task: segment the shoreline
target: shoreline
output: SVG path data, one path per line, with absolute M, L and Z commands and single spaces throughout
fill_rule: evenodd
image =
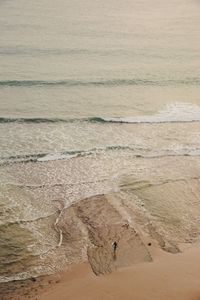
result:
M 143 299 L 154 291 L 159 293 L 151 296 L 152 300 L 173 299 L 171 294 L 170 286 L 160 287 L 160 278 L 166 272 L 166 282 L 171 282 L 171 277 L 180 282 L 175 292 L 180 294 L 181 289 L 181 283 L 185 283 L 186 269 L 179 266 L 179 255 L 185 257 L 189 247 L 196 247 L 199 242 L 199 168 L 199 157 L 174 157 L 150 159 L 142 158 L 138 161 L 135 157 L 118 154 L 114 156 L 99 156 L 97 160 L 92 157 L 86 159 L 81 157 L 77 158 L 76 163 L 84 179 L 81 189 L 82 200 L 73 202 L 67 207 L 65 200 L 67 193 L 73 193 L 77 197 L 77 184 L 80 176 L 76 177 L 76 172 L 70 173 L 71 168 L 75 166 L 73 161 L 56 161 L 44 163 L 29 163 L 22 166 L 17 164 L 12 166 L 3 168 L 2 174 L 8 174 L 15 184 L 3 184 L 1 189 L 11 196 L 16 195 L 24 201 L 17 204 L 25 220 L 23 227 L 16 223 L 4 231 L 13 247 L 15 241 L 20 243 L 20 249 L 28 249 L 30 230 L 34 230 L 24 206 L 32 208 L 38 221 L 33 223 L 38 232 L 42 232 L 42 239 L 33 239 L 34 251 L 46 250 L 45 245 L 55 246 L 55 251 L 49 252 L 41 260 L 38 254 L 38 259 L 34 265 L 41 268 L 50 266 L 57 274 L 35 278 L 0 285 L 0 300 L 47 299 L 97 299 L 122 299 L 124 294 L 126 299 Z M 173 298 L 177 299 L 187 299 L 195 293 L 199 293 L 198 286 L 194 285 L 200 274 L 195 270 L 193 257 L 188 256 L 189 262 L 188 266 L 191 271 L 188 281 L 190 291 L 183 289 L 187 298 Z M 31 261 L 26 258 L 29 253 L 23 252 L 21 261 L 15 266 L 19 268 L 31 267 Z M 118 177 L 112 192 L 106 191 L 110 185 L 109 177 L 117 171 Z M 49 218 L 41 218 L 39 208 L 42 202 L 44 206 L 43 211 L 48 210 Z M 182 274 L 173 274 L 172 269 L 168 268 L 168 262 L 182 270 Z M 114 258 L 112 247 L 114 241 L 118 242 L 117 259 Z M 146 272 L 155 280 L 149 283 L 144 274 Z M 84 197 L 86 191 L 95 192 L 95 196 Z M 7 262 L 8 270 L 14 273 L 15 269 Z M 172 256 L 176 257 L 173 263 L 170 262 Z M 59 216 L 53 213 L 63 211 Z M 135 274 L 140 274 L 140 282 Z M 157 263 L 165 259 L 166 263 Z M 92 286 L 89 290 L 83 286 Z M 5 200 L 5 208 L 9 204 Z M 82 292 L 76 294 L 78 288 Z M 134 282 L 129 281 L 130 275 Z M 142 294 L 147 288 L 147 294 Z M 136 281 L 137 285 L 131 290 Z M 89 164 L 92 168 L 86 169 Z M 108 166 L 114 167 L 111 171 Z M 69 190 L 69 177 L 71 186 Z M 198 261 L 197 254 L 194 259 Z M 102 170 L 102 165 L 107 167 Z M 104 295 L 107 290 L 109 295 Z M 92 271 L 96 274 L 101 276 L 95 276 Z M 95 295 L 97 289 L 99 294 Z M 62 196 L 57 200 L 58 195 Z M 67 282 L 67 291 L 65 286 Z
M 53 275 L 45 276 L 1 284 L 0 289 L 1 300 L 23 300 L 27 299 L 38 300 L 52 300 L 56 299 L 71 300 L 122 299 L 151 300 L 200 300 L 200 290 L 199 286 L 200 268 L 198 264 L 200 248 L 200 242 L 198 238 L 198 210 L 199 204 L 198 200 L 199 178 L 193 178 L 189 180 L 168 180 L 158 184 L 146 180 L 140 181 L 136 180 L 131 176 L 123 178 L 120 183 L 120 192 L 86 198 L 62 210 L 62 215 L 53 222 L 57 228 L 57 232 L 62 232 L 63 238 L 60 247 L 70 259 L 69 263 L 65 265 L 58 251 L 56 256 L 63 264 L 63 271 L 58 271 Z M 115 240 L 118 245 L 114 255 L 112 245 Z M 160 207 L 160 194 L 163 201 Z M 188 170 L 195 171 L 191 166 Z M 190 211 L 187 210 L 190 204 Z M 177 197 L 174 202 L 175 194 Z
M 200 271 L 200 266 L 198 263 L 200 250 L 199 245 L 195 245 L 186 250 L 182 253 L 175 254 L 165 253 L 161 250 L 157 248 L 153 262 L 146 262 L 137 264 L 124 268 L 119 269 L 109 274 L 99 276 L 95 276 L 88 263 L 75 265 L 67 270 L 52 275 L 40 277 L 35 280 L 28 280 L 21 282 L 10 283 L 14 290 L 9 294 L 2 294 L 2 300 L 15 299 L 26 300 L 24 299 L 51 300 L 57 299 L 62 300 L 74 299 L 79 300 L 90 300 L 103 299 L 108 300 L 113 299 L 142 300 L 146 299 L 151 300 L 200 300 L 200 287 L 199 283 Z

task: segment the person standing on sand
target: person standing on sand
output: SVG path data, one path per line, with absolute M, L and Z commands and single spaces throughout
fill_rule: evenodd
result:
M 115 242 L 114 241 L 112 245 L 113 249 L 114 254 L 115 253 L 117 249 L 118 245 L 116 241 Z
M 116 241 L 112 243 L 113 253 L 113 260 L 115 261 L 117 257 L 116 256 L 116 252 L 118 245 L 118 243 Z

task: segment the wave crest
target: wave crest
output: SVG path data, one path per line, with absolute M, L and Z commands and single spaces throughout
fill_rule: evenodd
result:
M 121 79 L 99 80 L 90 81 L 74 80 L 56 80 L 58 81 L 50 80 L 6 80 L 0 81 L 0 87 L 26 87 L 61 86 L 71 87 L 76 86 L 109 86 L 113 87 L 118 86 L 128 86 L 147 85 L 151 86 L 186 85 L 199 85 L 200 83 L 200 79 L 195 77 L 196 78 L 174 79 L 155 80 L 147 79 L 141 79 L 137 78 L 129 79 Z

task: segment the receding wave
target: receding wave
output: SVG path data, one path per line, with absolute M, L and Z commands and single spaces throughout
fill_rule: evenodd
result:
M 26 154 L 22 155 L 16 155 L 5 157 L 0 157 L 0 164 L 5 163 L 27 162 L 42 162 L 54 160 L 69 159 L 79 156 L 82 156 L 89 155 L 97 151 L 108 150 L 110 150 L 129 149 L 129 147 L 113 146 L 109 146 L 104 149 L 105 148 L 96 148 L 88 150 L 82 150 L 66 151 L 59 153 L 52 153 L 54 154 L 48 153 Z
M 60 80 L 56 81 L 50 80 L 8 80 L 0 81 L 0 87 L 27 87 L 60 86 L 72 87 L 75 86 L 112 86 L 110 87 L 119 86 L 145 85 L 156 86 L 181 85 L 199 85 L 200 83 L 200 79 L 195 77 L 196 78 L 175 79 L 157 80 L 133 78 L 135 79 L 121 79 L 99 80 L 90 81 L 74 80 Z
M 84 151 L 65 151 L 65 152 L 57 154 L 43 153 L 32 154 L 16 155 L 5 157 L 0 157 L 0 163 L 6 163 L 25 162 L 31 162 L 44 161 L 57 160 L 70 158 L 75 157 L 82 154 L 87 153 Z
M 8 164 L 13 163 L 18 163 L 39 162 L 43 162 L 59 160 L 65 160 L 80 157 L 88 156 L 96 153 L 96 154 L 109 151 L 131 151 L 135 157 L 147 158 L 154 158 L 166 156 L 200 156 L 200 148 L 185 148 L 177 150 L 167 149 L 153 153 L 149 153 L 147 154 L 143 153 L 142 149 L 136 147 L 117 145 L 108 146 L 101 148 L 94 148 L 86 150 L 82 150 L 66 151 L 58 153 L 44 153 L 32 154 L 20 155 L 5 157 L 0 157 L 0 165 Z

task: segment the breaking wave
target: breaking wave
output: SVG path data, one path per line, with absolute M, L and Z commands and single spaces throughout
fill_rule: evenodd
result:
M 0 117 L 0 123 L 60 123 L 72 123 L 76 122 L 97 123 L 124 123 L 137 124 L 148 123 L 152 124 L 157 123 L 173 123 L 180 122 L 178 123 L 191 122 L 200 122 L 200 106 L 195 105 L 191 105 L 184 103 L 175 103 L 177 104 L 167 106 L 164 110 L 159 111 L 158 113 L 151 115 L 143 115 L 128 117 L 107 117 L 97 116 L 85 118 L 43 118 L 38 117 L 34 118 L 14 118 Z
M 51 80 L 6 80 L 0 81 L 0 87 L 28 87 L 59 86 L 73 87 L 74 86 L 106 86 L 110 87 L 121 86 L 129 86 L 146 85 L 153 86 L 184 85 L 199 85 L 200 83 L 200 79 L 195 77 L 196 78 L 174 79 L 157 80 L 145 79 L 134 78 L 132 79 L 121 79 L 99 80 L 90 81 L 74 80 L 56 80 L 58 81 Z

